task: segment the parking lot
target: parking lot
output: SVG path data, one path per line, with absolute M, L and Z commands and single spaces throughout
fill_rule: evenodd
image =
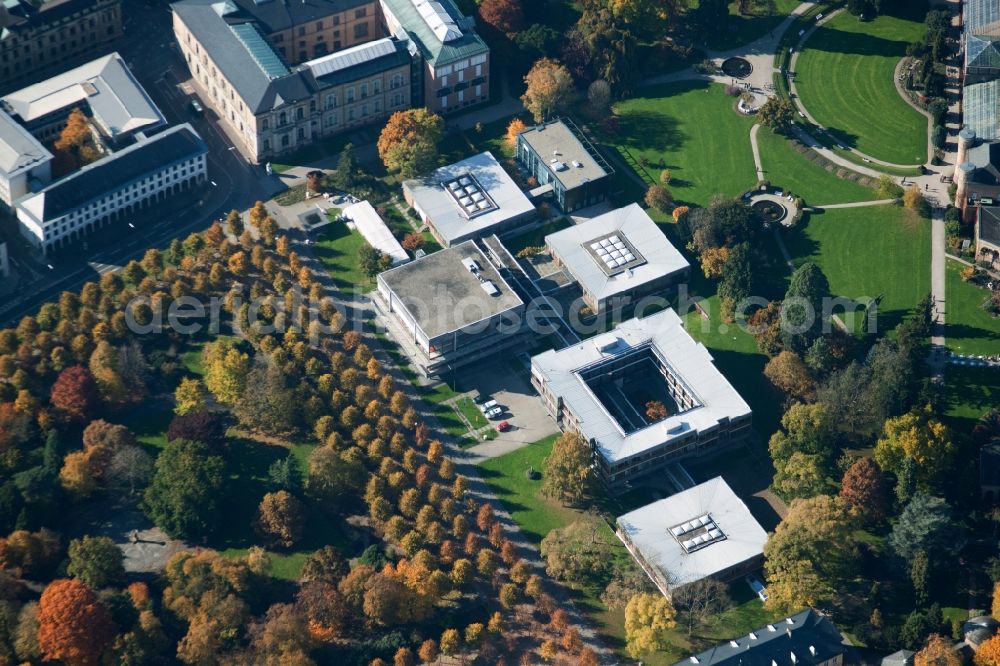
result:
M 476 445 L 466 450 L 470 462 L 478 462 L 483 459 L 494 457 L 521 447 L 558 431 L 556 424 L 548 415 L 524 374 L 515 370 L 515 360 L 503 360 L 462 370 L 461 385 L 471 389 L 473 396 L 477 393 L 489 396 L 504 408 L 501 416 L 491 421 L 494 426 L 504 421 L 510 423 L 510 428 L 505 432 L 500 433 L 496 439 Z

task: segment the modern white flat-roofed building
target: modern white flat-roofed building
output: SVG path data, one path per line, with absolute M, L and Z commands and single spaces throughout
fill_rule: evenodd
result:
M 0 100 L 4 109 L 18 120 L 37 138 L 47 142 L 56 138 L 64 126 L 67 117 L 73 109 L 78 108 L 86 114 L 105 139 L 115 143 L 139 131 L 147 131 L 166 124 L 165 118 L 135 78 L 118 53 L 112 53 L 7 95 Z
M 558 351 L 551 350 L 531 358 L 531 379 L 551 417 L 564 429 L 580 433 L 593 447 L 599 474 L 610 488 L 619 488 L 631 479 L 660 469 L 671 461 L 717 449 L 748 435 L 751 428 L 751 409 L 719 371 L 706 347 L 690 338 L 677 314 L 670 308 L 649 317 L 624 321 L 614 329 Z M 652 423 L 645 414 L 648 402 L 661 402 L 667 409 L 668 417 Z
M 763 550 L 768 535 L 722 477 L 715 478 L 661 500 L 646 505 L 617 518 L 617 533 L 632 555 L 663 594 L 669 596 L 670 590 L 709 577 L 726 581 L 759 568 L 763 560 Z
M 13 202 L 31 190 L 30 183 L 37 183 L 38 187 L 43 186 L 51 180 L 51 163 L 54 156 L 35 137 L 6 113 L 0 110 L 0 198 L 7 207 L 12 206 Z
M 525 304 L 471 240 L 430 254 L 404 265 L 379 274 L 375 304 L 386 317 L 390 332 L 426 376 L 440 374 L 465 364 L 495 356 L 504 349 L 522 341 Z
M 638 204 L 633 203 L 544 237 L 546 244 L 551 250 L 556 263 L 565 268 L 581 287 L 584 301 L 594 312 L 603 311 L 612 299 L 628 297 L 634 302 L 643 296 L 662 292 L 670 285 L 687 278 L 690 264 L 668 240 L 656 224 Z
M 446 246 L 507 231 L 523 223 L 534 214 L 535 208 L 511 177 L 490 152 L 485 152 L 441 168 L 426 177 L 404 181 L 403 186 L 404 199 L 418 214 L 423 222 L 429 224 L 434 235 L 442 245 Z
M 408 262 L 410 258 L 406 251 L 396 239 L 371 203 L 367 201 L 362 201 L 344 208 L 342 212 L 343 217 L 351 221 L 369 244 L 376 249 L 392 258 L 393 267 Z
M 87 165 L 37 192 L 26 196 L 16 202 L 16 213 L 22 235 L 43 252 L 63 248 L 97 230 L 119 221 L 153 202 L 161 201 L 206 181 L 206 145 L 190 125 L 184 124 L 173 127 L 151 137 L 143 138 L 123 149 Z M 135 217 L 136 223 L 142 224 L 142 217 Z

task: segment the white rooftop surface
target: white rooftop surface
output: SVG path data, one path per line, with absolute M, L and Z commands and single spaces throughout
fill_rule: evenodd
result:
M 553 393 L 559 396 L 580 421 L 581 434 L 594 441 L 598 451 L 610 463 L 615 463 L 667 442 L 692 430 L 703 431 L 715 426 L 724 418 L 734 419 L 751 414 L 751 409 L 716 367 L 712 357 L 704 345 L 695 341 L 684 328 L 682 321 L 672 308 L 641 319 L 632 319 L 621 323 L 614 329 L 558 351 L 550 350 L 532 358 L 533 369 L 541 372 Z M 672 415 L 627 435 L 591 391 L 577 372 L 581 368 L 603 360 L 607 360 L 632 348 L 649 342 L 658 350 L 673 374 L 684 382 L 695 400 L 700 404 L 687 411 Z
M 10 112 L 17 115 L 26 123 L 58 111 L 88 103 L 95 119 L 111 137 L 153 125 L 165 124 L 164 117 L 131 73 L 124 61 L 117 53 L 112 53 L 33 85 L 21 89 L 3 97 L 3 101 Z
M 29 168 L 53 158 L 52 154 L 43 146 L 29 132 L 6 113 L 0 110 L 0 171 L 10 175 L 22 169 Z
M 535 208 L 526 196 L 490 152 L 484 152 L 456 163 L 438 169 L 428 176 L 420 179 L 406 181 L 404 185 L 411 193 L 415 206 L 419 208 L 439 233 L 449 244 L 455 239 L 467 238 L 470 234 L 483 235 L 492 227 L 512 218 L 527 214 Z M 444 188 L 443 183 L 471 174 L 496 205 L 494 210 L 469 218 L 453 197 Z
M 584 290 L 599 300 L 630 290 L 653 280 L 687 269 L 690 264 L 669 241 L 656 224 L 637 203 L 633 203 L 545 237 L 546 244 L 555 251 Z M 587 244 L 611 233 L 622 234 L 644 259 L 645 263 L 610 277 L 587 249 Z
M 357 229 L 369 244 L 392 258 L 393 267 L 407 262 L 411 259 L 405 250 L 392 234 L 390 230 L 373 207 L 368 201 L 361 201 L 343 209 L 342 214 L 354 223 Z
M 384 38 L 331 53 L 309 61 L 303 64 L 313 71 L 314 76 L 319 77 L 394 53 L 396 48 L 392 38 Z
M 671 587 L 687 584 L 718 573 L 762 554 L 768 536 L 748 509 L 721 477 L 716 477 L 708 481 L 666 498 L 641 507 L 618 518 L 618 526 L 648 563 L 658 568 Z M 671 533 L 671 528 L 707 514 L 726 537 L 688 553 Z

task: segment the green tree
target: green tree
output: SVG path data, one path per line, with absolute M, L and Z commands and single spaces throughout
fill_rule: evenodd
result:
M 591 518 L 574 521 L 565 527 L 551 530 L 541 541 L 540 552 L 546 563 L 546 571 L 552 576 L 561 580 L 599 582 L 605 579 L 609 573 L 614 562 L 613 537 L 605 524 L 600 519 Z
M 806 262 L 793 273 L 783 301 L 783 336 L 786 347 L 800 353 L 805 352 L 817 336 L 821 333 L 825 322 L 824 313 L 824 300 L 830 293 L 829 283 L 819 266 L 812 262 Z
M 595 479 L 592 469 L 593 454 L 590 446 L 582 436 L 574 432 L 566 432 L 559 436 L 553 444 L 551 453 L 544 461 L 543 483 L 542 490 L 543 494 L 567 504 L 576 505 L 584 501 L 593 491 Z
M 770 128 L 776 132 L 785 133 L 789 130 L 794 120 L 795 111 L 790 101 L 779 97 L 771 97 L 761 106 L 758 112 L 758 118 L 763 125 Z
M 358 251 L 358 264 L 359 268 L 369 279 L 373 279 L 378 274 L 391 268 L 391 257 L 365 242 Z
M 196 538 L 205 536 L 219 524 L 219 504 L 224 493 L 224 481 L 225 465 L 221 457 L 210 454 L 208 446 L 202 443 L 183 440 L 174 440 L 169 442 L 157 458 L 153 477 L 145 492 L 144 507 L 151 519 L 171 536 L 177 538 Z
M 226 229 L 229 234 L 237 238 L 242 234 L 245 229 L 241 215 L 237 210 L 231 210 L 227 215 L 225 222 Z
M 111 538 L 101 536 L 86 536 L 71 541 L 68 549 L 69 563 L 66 571 L 69 575 L 82 581 L 92 588 L 102 588 L 119 582 L 124 578 L 123 556 L 121 551 Z
M 327 447 L 318 447 L 310 454 L 306 489 L 309 496 L 322 503 L 329 509 L 335 509 L 344 498 L 360 489 L 364 480 L 364 468 L 362 464 Z
M 953 518 L 951 509 L 944 499 L 918 492 L 904 508 L 889 537 L 889 544 L 897 555 L 911 564 L 918 553 L 923 553 L 932 565 L 948 563 L 964 544 L 964 532 Z

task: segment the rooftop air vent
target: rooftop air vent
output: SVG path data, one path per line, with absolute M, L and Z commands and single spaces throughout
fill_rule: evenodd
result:
M 478 273 L 481 269 L 480 265 L 475 258 L 471 257 L 466 257 L 462 259 L 463 266 L 464 265 L 468 271 L 474 274 Z
M 495 296 L 499 295 L 500 291 L 492 281 L 487 280 L 482 282 L 481 283 L 481 287 L 487 294 L 491 296 Z

